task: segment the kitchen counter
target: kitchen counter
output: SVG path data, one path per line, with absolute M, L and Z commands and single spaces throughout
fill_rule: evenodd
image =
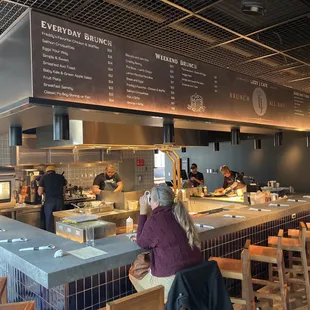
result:
M 13 204 L 9 206 L 1 207 L 0 205 L 0 214 L 4 213 L 8 213 L 21 210 L 37 210 L 41 208 L 41 204 L 36 205 L 26 204 L 24 205 L 20 204 L 13 203 L 15 204 Z
M 126 219 L 130 216 L 133 220 L 136 224 L 137 223 L 139 214 L 139 210 L 131 211 L 133 210 L 126 210 L 114 209 L 113 211 L 109 211 L 97 213 L 94 213 L 99 216 L 99 218 L 106 221 L 115 223 L 117 227 L 121 227 L 126 225 Z M 66 211 L 58 211 L 53 213 L 55 223 L 62 220 L 62 218 L 67 217 L 79 215 L 75 210 L 68 210 Z
M 131 263 L 140 249 L 137 245 L 129 241 L 128 237 L 122 235 L 96 240 L 96 247 L 109 253 L 93 259 L 86 260 L 82 260 L 70 255 L 64 257 L 56 260 L 52 257 L 55 251 L 35 252 L 25 252 L 21 253 L 17 250 L 22 247 L 36 246 L 44 244 L 54 244 L 57 249 L 62 249 L 66 251 L 84 247 L 84 245 L 73 242 L 58 236 L 1 216 L 0 219 L 0 227 L 6 229 L 8 232 L 0 233 L 2 238 L 9 238 L 23 236 L 30 239 L 27 243 L 11 244 L 0 244 L 0 258 L 12 262 L 14 266 L 39 283 L 48 288 L 65 283 L 100 272 L 111 269 Z M 310 199 L 305 203 L 289 202 L 290 207 L 268 207 L 268 203 L 260 205 L 258 207 L 272 210 L 268 212 L 261 212 L 249 211 L 249 206 L 235 210 L 233 204 L 231 208 L 215 214 L 205 215 L 194 219 L 195 223 L 211 225 L 215 228 L 211 230 L 207 230 L 203 228 L 199 228 L 201 240 L 205 240 L 234 232 L 263 223 L 272 221 L 298 212 L 309 211 L 310 207 Z M 227 218 L 223 218 L 223 215 L 228 213 L 234 215 L 243 215 L 247 217 L 243 219 Z M 120 210 L 108 212 L 112 214 L 123 214 L 129 211 Z M 66 215 L 71 211 L 60 211 Z M 295 195 L 296 199 L 301 198 Z M 282 204 L 287 200 L 282 200 Z
M 244 199 L 243 196 L 239 196 L 231 197 L 224 196 L 222 197 L 191 197 L 190 200 L 197 201 L 215 201 L 220 202 L 237 203 L 244 203 Z
M 122 235 L 101 239 L 95 241 L 95 247 L 108 253 L 107 254 L 84 260 L 71 255 L 66 255 L 61 258 L 54 258 L 53 256 L 56 251 L 60 249 L 68 251 L 84 248 L 86 245 L 71 241 L 56 235 L 8 218 L 0 216 L 0 227 L 6 231 L 0 233 L 0 238 L 5 239 L 23 237 L 27 238 L 28 242 L 12 243 L 1 243 L 0 248 L 0 261 L 8 262 L 15 268 L 19 270 L 41 285 L 47 288 L 51 288 L 66 283 L 121 266 L 124 262 L 129 263 L 133 261 L 141 250 L 135 243 L 131 242 L 126 235 Z M 34 251 L 19 252 L 19 248 L 38 246 L 52 244 L 56 246 L 56 250 Z
M 139 210 L 131 211 L 133 210 L 123 210 L 115 209 L 112 211 L 108 211 L 97 213 L 94 214 L 98 215 L 100 219 L 101 218 L 108 216 L 120 216 L 127 215 L 131 213 L 139 213 Z M 80 213 L 76 212 L 76 209 L 72 209 L 74 210 L 59 211 L 53 212 L 54 217 L 61 219 L 65 217 L 75 216 L 79 214 Z
M 105 306 L 106 301 L 133 293 L 133 289 L 128 277 L 128 271 L 131 263 L 142 250 L 135 243 L 131 242 L 126 234 L 95 240 L 95 247 L 108 253 L 84 260 L 68 254 L 61 258 L 53 258 L 55 251 L 61 249 L 65 251 L 83 249 L 86 245 L 75 242 L 11 219 L 0 216 L 0 227 L 8 230 L 0 233 L 0 239 L 14 238 L 23 236 L 29 239 L 26 243 L 0 243 L 0 275 L 7 275 L 9 279 L 9 301 L 17 301 L 30 295 L 39 303 L 38 309 L 46 309 L 50 303 L 56 310 L 76 309 L 76 303 L 88 304 L 94 305 L 98 308 Z M 269 203 L 254 206 L 254 208 L 271 209 L 267 212 L 257 211 L 249 211 L 249 207 L 241 204 L 226 205 L 224 210 L 214 214 L 202 215 L 193 219 L 196 224 L 212 225 L 215 229 L 198 228 L 202 244 L 201 250 L 206 261 L 210 256 L 219 256 L 240 259 L 240 254 L 246 239 L 250 239 L 255 244 L 266 245 L 268 236 L 277 234 L 279 227 L 285 229 L 298 227 L 299 221 L 310 222 L 310 198 L 305 202 L 289 202 L 282 200 L 277 202 L 290 205 L 287 207 L 269 207 Z M 19 252 L 19 248 L 44 245 L 55 244 L 56 250 Z M 253 264 L 252 273 L 254 277 L 267 277 L 266 270 Z M 231 218 L 224 218 L 223 214 L 244 215 L 245 219 Z M 233 291 L 237 286 L 232 282 L 228 282 L 228 289 Z M 293 195 L 294 199 L 301 199 L 301 195 Z M 127 214 L 123 212 L 112 211 L 114 213 Z

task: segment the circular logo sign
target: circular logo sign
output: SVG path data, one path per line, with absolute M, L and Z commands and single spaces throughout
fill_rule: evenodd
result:
M 255 111 L 257 115 L 261 116 L 265 115 L 268 106 L 266 94 L 263 89 L 262 89 L 258 87 L 258 88 L 255 89 L 253 93 L 252 100 L 254 111 Z

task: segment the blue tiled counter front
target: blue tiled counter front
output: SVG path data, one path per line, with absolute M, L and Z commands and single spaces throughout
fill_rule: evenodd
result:
M 0 274 L 8 276 L 8 297 L 10 302 L 29 300 L 36 300 L 37 309 L 61 310 L 66 309 L 75 310 L 98 309 L 105 306 L 106 302 L 131 294 L 134 290 L 128 278 L 128 272 L 130 264 L 141 250 L 125 236 L 119 236 L 96 240 L 96 247 L 105 251 L 110 254 L 87 260 L 82 260 L 69 255 L 59 259 L 53 259 L 54 251 L 31 252 L 18 252 L 18 248 L 52 243 L 57 247 L 67 251 L 84 247 L 82 245 L 27 225 L 0 216 L 0 227 L 6 229 L 6 233 L 1 233 L 0 239 L 24 236 L 30 240 L 26 243 L 18 244 L 0 244 Z M 269 212 L 249 213 L 248 209 L 229 212 L 231 214 L 242 212 L 248 214 L 244 220 L 231 219 L 223 220 L 223 215 L 228 211 L 199 218 L 199 222 L 215 226 L 212 231 L 201 230 L 200 235 L 202 239 L 202 251 L 206 260 L 211 256 L 219 256 L 235 258 L 240 258 L 240 254 L 246 239 L 251 239 L 254 244 L 266 245 L 268 236 L 277 234 L 279 228 L 285 229 L 298 227 L 299 221 L 310 222 L 310 203 L 292 203 L 290 207 L 284 208 L 276 208 Z M 261 264 L 255 264 L 252 271 L 255 276 L 265 277 L 267 269 Z M 227 285 L 233 293 L 238 293 L 240 288 L 236 282 L 228 281 Z

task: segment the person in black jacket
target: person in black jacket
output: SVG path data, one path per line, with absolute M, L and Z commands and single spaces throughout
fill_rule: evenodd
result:
M 39 184 L 38 191 L 38 195 L 41 196 L 45 193 L 45 200 L 43 208 L 44 208 L 45 222 L 46 230 L 50 232 L 54 232 L 55 228 L 54 221 L 53 212 L 62 210 L 64 205 L 64 196 L 67 182 L 63 175 L 57 174 L 54 166 L 48 166 L 46 169 L 46 174 L 40 179 Z
M 188 310 L 231 310 L 233 309 L 228 292 L 216 261 L 206 261 L 201 264 L 185 270 L 176 273 L 176 276 L 169 293 L 167 302 L 165 306 L 165 310 L 178 310 L 182 307 Z

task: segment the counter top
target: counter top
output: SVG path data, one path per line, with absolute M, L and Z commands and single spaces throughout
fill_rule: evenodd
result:
M 0 248 L 0 258 L 10 262 L 13 266 L 46 288 L 50 288 L 105 271 L 113 269 L 132 262 L 141 250 L 135 243 L 131 242 L 126 235 L 121 235 L 95 240 L 95 247 L 108 253 L 108 254 L 85 260 L 76 257 L 68 254 L 61 258 L 54 258 L 53 255 L 58 250 L 69 251 L 83 248 L 86 245 L 75 242 L 69 240 L 48 232 L 2 216 L 0 216 L 0 227 L 6 230 L 5 232 L 0 232 L 0 239 L 5 239 L 23 237 L 27 238 L 28 242 L 12 243 L 1 243 Z M 20 248 L 46 245 L 51 244 L 56 246 L 56 250 L 18 252 Z
M 94 213 L 100 217 L 98 218 L 102 218 L 106 216 L 111 216 L 126 215 L 126 214 L 139 212 L 139 210 L 125 210 L 115 209 L 112 211 L 107 211 L 98 213 Z M 58 218 L 62 218 L 67 217 L 78 215 L 79 213 L 74 210 L 68 210 L 64 211 L 59 211 L 53 212 L 54 217 Z
M 5 207 L 0 206 L 0 214 L 3 213 L 8 212 L 12 212 L 22 210 L 34 210 L 39 209 L 41 208 L 41 204 L 35 205 L 27 204 L 23 205 L 19 205 L 15 203 L 9 206 L 5 206 Z
M 232 232 L 238 231 L 267 222 L 268 222 L 287 216 L 289 216 L 295 213 L 305 211 L 310 211 L 310 199 L 306 199 L 301 195 L 294 195 L 292 198 L 306 200 L 306 202 L 288 202 L 287 199 L 279 200 L 251 206 L 238 204 L 225 207 L 222 212 L 212 214 L 204 215 L 194 218 L 194 223 L 212 226 L 215 228 L 213 229 L 198 228 L 200 233 L 200 237 L 202 241 L 222 235 L 228 234 Z M 287 207 L 269 207 L 269 203 L 276 204 L 285 204 L 290 205 Z M 225 218 L 224 214 L 245 216 L 245 218 Z M 266 209 L 271 211 L 250 211 L 250 208 L 261 209 Z
M 0 239 L 5 239 L 24 236 L 30 240 L 24 243 L 0 243 L 0 259 L 8 261 L 18 269 L 46 288 L 50 288 L 102 272 L 126 265 L 130 264 L 141 250 L 135 243 L 132 243 L 126 235 L 121 235 L 95 240 L 95 247 L 108 253 L 108 254 L 85 260 L 80 259 L 74 256 L 70 255 L 55 259 L 53 256 L 56 250 L 61 249 L 65 251 L 69 251 L 82 248 L 86 245 L 78 243 L 72 241 L 39 229 L 5 217 L 0 216 L 0 227 L 8 230 L 0 233 Z M 224 211 L 214 214 L 200 216 L 194 219 L 194 223 L 210 225 L 215 229 L 208 230 L 203 228 L 199 228 L 201 241 L 234 232 L 287 216 L 300 212 L 310 210 L 310 199 L 304 199 L 308 202 L 287 202 L 287 200 L 277 201 L 290 205 L 287 207 L 269 207 L 269 203 L 254 206 L 254 208 L 261 208 L 272 210 L 268 212 L 261 212 L 249 211 L 249 207 L 237 204 L 225 207 Z M 51 251 L 19 252 L 19 248 L 35 246 L 47 245 L 54 244 L 57 248 Z M 242 219 L 232 218 L 224 218 L 224 214 L 243 215 L 247 218 Z M 293 199 L 301 199 L 302 195 L 294 195 Z
M 205 201 L 203 200 L 210 201 L 226 202 L 231 203 L 244 203 L 243 195 L 241 198 L 240 196 L 232 197 L 222 196 L 224 197 L 191 197 L 190 200 L 197 200 Z

